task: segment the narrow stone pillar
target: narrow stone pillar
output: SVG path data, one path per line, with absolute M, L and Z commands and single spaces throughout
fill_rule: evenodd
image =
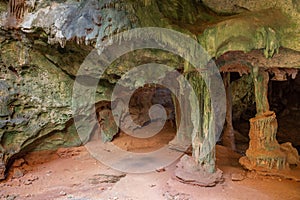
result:
M 236 150 L 235 139 L 234 134 L 234 130 L 232 122 L 232 97 L 230 79 L 230 72 L 225 72 L 223 76 L 223 80 L 225 88 L 226 94 L 226 112 L 225 125 L 223 133 L 222 140 L 223 145 L 232 149 L 232 150 Z
M 268 92 L 268 88 L 269 74 L 263 69 L 257 67 L 253 67 L 252 74 L 255 89 L 256 107 L 257 113 L 255 117 L 250 120 L 250 130 L 249 135 L 250 139 L 249 148 L 246 152 L 246 156 L 240 159 L 240 164 L 249 170 L 268 171 L 275 169 L 283 169 L 287 167 L 286 160 L 286 155 L 280 150 L 280 146 L 276 139 L 277 128 L 278 126 L 276 116 L 274 112 L 269 110 L 269 105 L 267 96 Z
M 262 115 L 264 113 L 269 111 L 268 92 L 269 74 L 263 69 L 257 67 L 253 67 L 252 69 L 252 73 L 251 73 L 254 85 L 255 98 L 256 102 L 256 109 L 257 113 L 256 116 Z

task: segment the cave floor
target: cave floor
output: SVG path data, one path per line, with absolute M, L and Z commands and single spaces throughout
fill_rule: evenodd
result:
M 175 199 L 181 200 L 186 199 L 290 199 L 300 199 L 300 182 L 272 177 L 261 176 L 254 173 L 245 173 L 239 166 L 237 162 L 238 155 L 233 153 L 221 146 L 217 146 L 217 160 L 219 168 L 224 172 L 225 181 L 217 186 L 208 188 L 186 185 L 177 181 L 172 178 L 175 164 L 168 167 L 163 171 L 144 174 L 123 174 L 103 165 L 91 157 L 84 147 L 61 149 L 56 152 L 33 153 L 25 157 L 26 165 L 25 163 L 20 167 L 15 167 L 6 181 L 0 183 L 1 190 L 0 195 L 1 199 L 69 199 L 78 200 L 101 199 L 106 200 L 110 199 L 115 200 L 162 199 L 164 200 Z M 238 181 L 232 181 L 232 177 L 244 180 Z M 23 175 L 18 174 L 18 169 L 22 169 Z
M 94 159 L 84 147 L 63 148 L 56 151 L 33 152 L 16 161 L 9 173 L 8 179 L 0 183 L 0 199 L 34 199 L 89 200 L 95 199 L 108 200 L 151 200 L 155 199 L 159 200 L 222 199 L 278 199 L 293 200 L 300 199 L 300 183 L 293 180 L 288 180 L 277 177 L 266 176 L 262 176 L 252 172 L 247 172 L 242 169 L 238 163 L 238 158 L 241 156 L 222 146 L 217 145 L 217 165 L 224 173 L 224 182 L 214 187 L 203 187 L 188 185 L 179 182 L 173 177 L 173 173 L 176 167 L 176 162 L 163 170 L 142 174 L 125 174 L 114 170 L 102 164 L 98 161 Z

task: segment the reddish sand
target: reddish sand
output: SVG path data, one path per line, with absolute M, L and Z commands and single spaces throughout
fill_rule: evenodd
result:
M 10 171 L 8 179 L 0 183 L 0 199 L 37 199 L 46 200 L 50 199 L 75 200 L 149 200 L 170 200 L 227 199 L 265 199 L 295 200 L 300 199 L 300 183 L 293 180 L 287 180 L 276 177 L 262 176 L 252 172 L 247 172 L 242 169 L 238 163 L 239 155 L 221 146 L 217 146 L 217 165 L 224 173 L 225 181 L 214 187 L 203 187 L 188 185 L 179 182 L 173 178 L 173 174 L 176 167 L 176 162 L 162 170 L 144 174 L 125 174 L 116 171 L 102 164 L 90 156 L 85 147 L 80 147 L 61 149 L 55 152 L 46 151 L 42 152 L 34 152 L 29 154 L 22 159 L 17 160 Z M 137 143 L 125 136 L 122 136 L 113 142 L 118 145 L 122 144 L 133 151 L 141 151 L 141 143 Z M 171 134 L 162 135 L 151 140 L 151 147 L 155 144 L 161 145 L 161 141 L 168 141 L 172 139 Z M 147 151 L 150 149 L 145 146 Z M 238 181 L 231 180 L 236 178 Z

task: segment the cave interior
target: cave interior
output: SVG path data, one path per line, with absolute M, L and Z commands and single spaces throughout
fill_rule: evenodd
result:
M 37 152 L 56 152 L 63 148 L 86 146 L 90 143 L 99 142 L 116 146 L 125 151 L 137 153 L 148 153 L 167 146 L 170 151 L 182 153 L 173 171 L 176 181 L 190 185 L 209 187 L 224 183 L 223 173 L 219 168 L 218 149 L 222 146 L 236 156 L 235 163 L 240 171 L 300 182 L 300 85 L 300 2 L 293 0 L 246 1 L 242 0 L 169 0 L 165 1 L 153 0 L 69 0 L 42 1 L 22 0 L 2 0 L 0 4 L 0 171 L 0 180 L 13 180 L 17 161 Z M 152 70 L 139 70 L 139 66 L 145 66 L 156 63 Z

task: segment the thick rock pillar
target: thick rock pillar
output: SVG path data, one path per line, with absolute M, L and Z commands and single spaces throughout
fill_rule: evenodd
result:
M 213 186 L 222 180 L 222 171 L 216 168 L 215 163 L 215 135 L 212 123 L 214 116 L 212 112 L 210 95 L 208 89 L 209 87 L 206 82 L 202 79 L 200 74 L 196 71 L 191 71 L 186 73 L 186 77 L 192 86 L 198 98 L 198 102 L 191 102 L 192 107 L 198 104 L 200 112 L 198 118 L 195 117 L 196 113 L 191 110 L 191 120 L 199 120 L 199 129 L 192 134 L 192 157 L 186 155 L 182 157 L 180 161 L 177 165 L 177 168 L 174 174 L 183 182 L 195 185 L 204 186 Z
M 268 88 L 269 74 L 263 69 L 256 67 L 254 67 L 252 71 L 252 76 L 254 84 L 255 90 L 256 107 L 257 113 L 255 117 L 250 120 L 250 130 L 249 135 L 250 139 L 249 148 L 246 152 L 246 156 L 240 159 L 240 163 L 246 168 L 250 170 L 269 171 L 273 169 L 283 169 L 287 167 L 286 160 L 286 155 L 280 150 L 280 146 L 276 139 L 277 128 L 278 126 L 277 122 L 276 115 L 273 111 L 269 111 L 269 105 L 267 96 L 268 92 Z

